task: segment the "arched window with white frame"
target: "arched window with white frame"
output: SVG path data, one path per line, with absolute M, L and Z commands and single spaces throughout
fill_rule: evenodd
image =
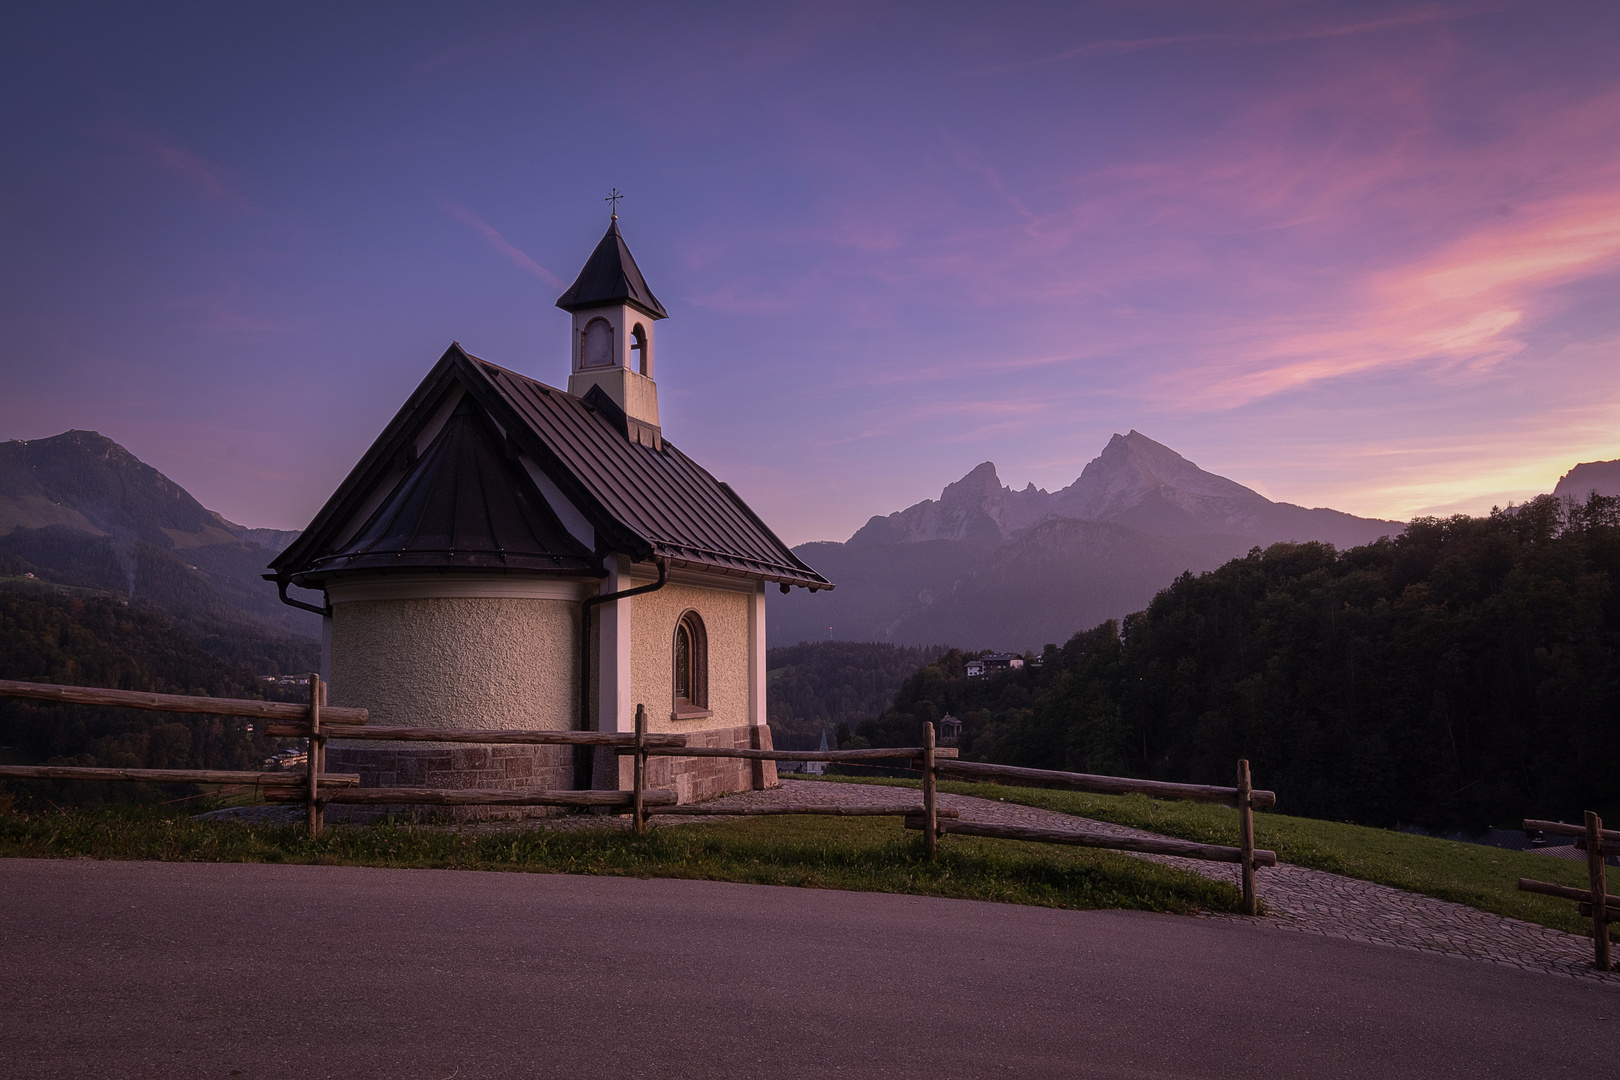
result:
M 672 643 L 672 662 L 673 714 L 676 719 L 710 716 L 708 693 L 708 654 L 706 630 L 702 620 L 696 611 L 688 610 L 677 620 Z

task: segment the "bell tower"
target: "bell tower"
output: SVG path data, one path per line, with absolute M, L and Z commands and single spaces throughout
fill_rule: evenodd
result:
M 607 231 L 571 287 L 557 301 L 557 307 L 572 313 L 570 394 L 583 397 L 596 386 L 622 409 L 627 419 L 628 435 L 633 441 L 657 449 L 662 446 L 654 368 L 654 324 L 668 315 L 646 284 L 620 232 L 614 212 Z

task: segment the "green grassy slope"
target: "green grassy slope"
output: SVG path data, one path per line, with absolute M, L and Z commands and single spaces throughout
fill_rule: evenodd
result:
M 172 809 L 146 807 L 36 812 L 0 807 L 0 857 L 81 857 L 164 861 L 277 862 L 668 877 L 923 895 L 1079 909 L 1121 908 L 1189 914 L 1198 911 L 1235 912 L 1240 899 L 1235 888 L 1120 855 L 1043 845 L 1016 845 L 959 837 L 935 863 L 925 859 L 919 837 L 892 819 L 763 818 L 730 823 L 659 828 L 643 838 L 621 829 L 467 831 L 382 824 L 366 828 L 337 826 L 311 841 L 301 827 L 201 822 Z
M 1281 861 L 1382 884 L 1575 933 L 1590 935 L 1590 921 L 1578 916 L 1574 902 L 1518 891 L 1517 879 L 1525 877 L 1583 888 L 1587 887 L 1586 863 L 1373 828 L 1264 812 L 1256 814 L 1256 845 L 1276 851 Z M 1238 843 L 1237 811 L 1217 804 L 1152 800 L 1144 796 L 1107 796 L 1078 792 L 945 782 L 939 790 L 963 795 L 1007 801 L 1151 831 L 1188 840 L 1231 845 Z M 826 780 L 917 787 L 919 781 L 838 777 Z M 1265 870 L 1260 870 L 1258 888 L 1263 901 Z

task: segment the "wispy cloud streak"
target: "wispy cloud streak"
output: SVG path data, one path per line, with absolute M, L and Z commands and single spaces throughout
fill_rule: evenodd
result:
M 1009 74 L 1068 61 L 1170 48 L 1242 48 L 1301 41 L 1348 37 L 1417 25 L 1460 19 L 1503 9 L 1501 2 L 1462 5 L 1420 4 L 1403 13 L 1356 22 L 1248 32 L 1176 35 L 1153 38 L 1105 40 L 1087 43 L 1048 56 L 979 68 L 960 73 L 963 77 Z
M 564 289 L 568 285 L 562 279 L 537 263 L 528 255 L 510 242 L 498 231 L 469 210 L 451 201 L 442 200 L 441 205 L 452 218 L 470 228 L 488 243 L 490 247 L 510 261 L 514 265 L 531 274 L 555 288 Z
M 236 213 L 248 214 L 257 211 L 252 202 L 226 180 L 224 170 L 196 152 L 181 145 L 175 140 L 161 138 L 149 132 L 130 125 L 116 125 L 105 130 L 105 136 L 111 142 L 131 149 L 168 174 L 178 178 L 207 201 Z

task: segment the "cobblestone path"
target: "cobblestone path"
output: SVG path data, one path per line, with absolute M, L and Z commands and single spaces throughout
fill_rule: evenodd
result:
M 1226 915 L 1208 916 L 1460 957 L 1620 985 L 1620 974 L 1601 975 L 1591 967 L 1592 947 L 1589 939 L 1378 884 L 1286 864 L 1257 870 L 1257 887 L 1268 914 L 1253 919 Z M 780 803 L 846 805 L 890 804 L 921 795 L 914 790 L 883 786 L 783 779 L 780 789 L 740 794 L 713 801 L 712 806 L 741 805 L 762 806 Z M 958 811 L 968 821 L 1052 829 L 1082 829 L 1115 835 L 1145 837 L 1154 833 L 998 800 L 939 793 L 940 806 Z M 1140 853 L 1138 857 L 1237 885 L 1239 871 L 1235 865 Z M 712 818 L 687 818 L 692 823 Z

